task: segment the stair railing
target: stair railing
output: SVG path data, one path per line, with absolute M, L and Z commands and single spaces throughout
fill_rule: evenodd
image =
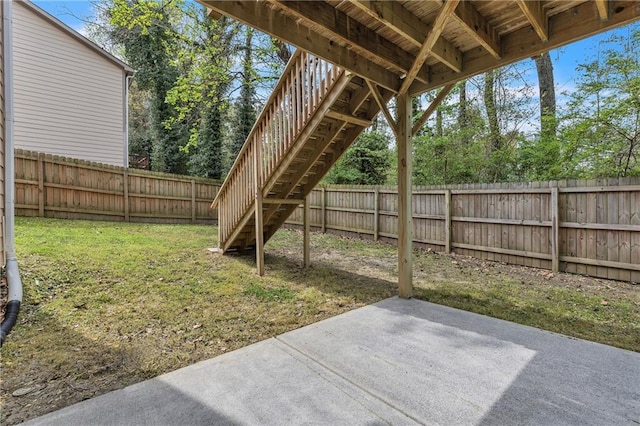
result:
M 262 188 L 264 184 L 280 165 L 288 152 L 298 142 L 298 137 L 308 123 L 326 95 L 330 92 L 343 70 L 336 66 L 313 55 L 298 50 L 292 56 L 268 101 L 264 107 L 210 208 L 218 208 L 219 244 L 223 251 L 227 249 L 235 232 L 249 219 L 255 200 L 256 188 Z M 254 157 L 258 152 L 261 157 L 260 167 L 255 167 Z

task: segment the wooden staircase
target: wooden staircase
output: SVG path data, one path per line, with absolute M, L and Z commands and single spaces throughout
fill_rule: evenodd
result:
M 242 250 L 249 247 L 259 247 L 273 235 L 363 130 L 367 128 L 380 110 L 380 103 L 388 101 L 393 93 L 379 90 L 361 78 L 353 75 L 341 68 L 305 52 L 297 51 L 290 60 L 270 98 L 257 120 L 226 179 L 212 204 L 212 208 L 218 208 L 219 233 L 219 246 L 223 253 L 233 250 Z M 263 238 L 256 238 L 261 232 Z

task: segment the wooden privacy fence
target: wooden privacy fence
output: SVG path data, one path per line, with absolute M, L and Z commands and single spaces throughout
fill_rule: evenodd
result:
M 413 188 L 413 241 L 416 246 L 446 252 L 450 251 L 483 259 L 625 281 L 640 282 L 640 179 L 606 179 L 600 180 L 497 184 L 478 184 Z M 397 240 L 397 187 L 328 186 L 315 189 L 309 196 L 311 226 L 324 232 L 330 231 L 354 234 L 375 240 L 381 239 L 391 241 Z M 303 208 L 299 207 L 286 223 L 293 225 L 303 225 Z
M 124 168 L 28 151 L 16 150 L 16 215 L 59 218 L 140 222 L 187 223 L 214 223 L 217 215 L 209 207 L 220 186 L 219 182 L 213 180 Z

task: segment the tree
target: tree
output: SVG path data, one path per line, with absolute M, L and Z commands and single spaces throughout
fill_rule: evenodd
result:
M 122 0 L 115 0 L 108 13 L 112 27 L 112 38 L 124 47 L 125 59 L 138 71 L 135 77 L 138 87 L 149 92 L 149 137 L 151 141 L 151 164 L 153 170 L 174 173 L 186 173 L 186 155 L 180 149 L 186 142 L 187 134 L 184 127 L 179 125 L 169 127 L 165 124 L 176 115 L 175 108 L 165 101 L 167 93 L 173 86 L 179 75 L 179 69 L 172 61 L 168 47 L 179 41 L 172 23 L 171 9 L 158 3 L 141 0 L 130 1 Z
M 253 46 L 252 44 L 254 31 L 248 26 L 245 31 L 245 39 L 243 47 L 243 65 L 240 95 L 235 107 L 235 118 L 233 124 L 231 144 L 229 150 L 229 167 L 234 162 L 252 128 L 256 121 L 255 92 L 256 76 L 252 61 L 253 57 Z
M 563 142 L 562 151 L 567 167 L 566 176 L 585 178 L 640 176 L 640 27 L 634 26 L 629 29 L 630 35 L 627 39 L 614 35 L 604 42 L 605 47 L 596 60 L 578 67 L 582 76 L 574 93 L 568 95 L 570 99 L 561 132 Z
M 356 141 L 345 153 L 329 172 L 325 178 L 325 183 L 340 184 L 367 185 L 380 185 L 386 183 L 390 162 L 389 138 L 385 134 L 375 131 L 367 131 L 360 135 Z
M 536 64 L 539 86 L 539 96 L 541 140 L 551 140 L 555 139 L 557 126 L 556 119 L 556 102 L 554 78 L 552 61 L 548 51 L 534 58 Z
M 498 113 L 495 96 L 496 71 L 492 70 L 484 74 L 484 86 L 483 97 L 489 128 L 488 153 L 492 160 L 489 172 L 489 178 L 494 182 L 501 181 L 505 176 L 505 169 L 502 163 L 504 145 L 504 141 L 502 137 L 498 120 Z
M 232 82 L 233 57 L 237 49 L 233 41 L 239 29 L 237 24 L 225 17 L 217 21 L 209 19 L 205 10 L 198 12 L 199 18 L 190 21 L 192 26 L 189 32 L 183 28 L 183 33 L 189 34 L 190 40 L 199 40 L 188 49 L 184 49 L 178 53 L 179 60 L 188 66 L 167 95 L 167 101 L 176 107 L 179 112 L 178 117 L 171 122 L 171 126 L 185 122 L 189 127 L 190 135 L 189 144 L 182 149 L 189 155 L 189 174 L 221 180 L 225 172 L 223 153 L 223 141 L 225 137 L 225 128 L 223 123 L 227 115 L 228 105 L 228 92 Z
M 546 52 L 534 58 L 537 70 L 539 90 L 540 132 L 538 138 L 525 141 L 521 147 L 519 163 L 522 177 L 531 180 L 549 180 L 558 179 L 561 171 L 560 156 L 560 147 L 557 136 L 556 102 L 553 66 L 549 53 Z

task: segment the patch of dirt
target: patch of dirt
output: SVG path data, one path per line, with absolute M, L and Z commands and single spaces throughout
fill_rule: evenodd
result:
M 603 279 L 561 272 L 555 273 L 546 269 L 507 264 L 503 262 L 485 260 L 463 255 L 440 253 L 429 251 L 415 251 L 413 275 L 415 286 L 420 287 L 421 283 L 437 281 L 460 283 L 487 281 L 497 277 L 518 281 L 522 284 L 528 285 L 539 284 L 552 287 L 566 287 L 595 293 L 605 291 L 608 295 L 623 298 L 629 295 L 640 296 L 640 284 L 636 283 Z M 362 275 L 393 281 L 397 281 L 397 258 L 394 249 L 392 253 L 378 253 L 374 256 L 362 256 L 355 252 L 351 254 L 341 251 L 326 251 L 314 256 L 312 262 L 331 265 Z M 302 257 L 298 253 L 289 251 L 285 255 Z M 314 253 L 314 246 L 310 250 Z

